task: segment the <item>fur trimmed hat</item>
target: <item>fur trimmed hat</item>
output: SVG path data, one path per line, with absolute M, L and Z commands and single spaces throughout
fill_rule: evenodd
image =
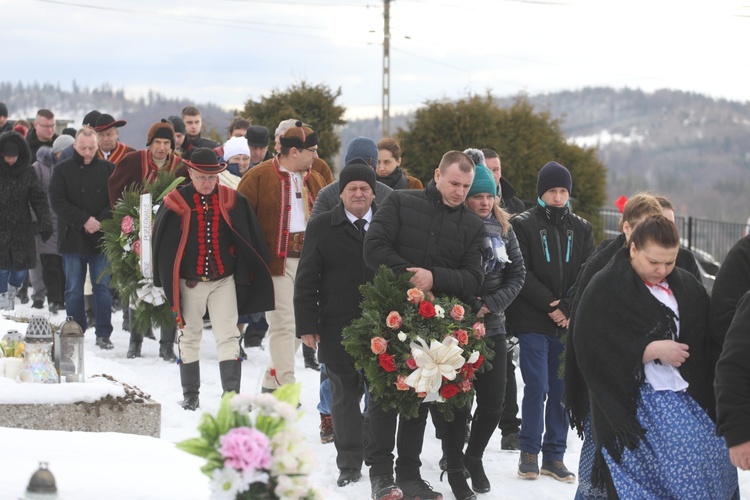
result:
M 213 175 L 218 174 L 227 168 L 227 163 L 223 162 L 219 162 L 215 151 L 210 148 L 198 148 L 193 151 L 189 160 L 183 159 L 182 161 L 190 168 L 202 173 L 209 175 Z
M 317 134 L 311 128 L 304 126 L 301 121 L 297 121 L 294 127 L 292 127 L 283 134 L 280 138 L 280 146 L 289 148 L 294 147 L 298 149 L 306 149 L 317 145 L 318 141 Z
M 161 121 L 153 124 L 149 129 L 147 135 L 147 146 L 151 145 L 153 139 L 158 138 L 166 139 L 170 140 L 172 150 L 175 150 L 175 137 L 174 139 L 175 130 L 170 122 L 165 119 L 161 119 Z
M 538 174 L 537 188 L 539 198 L 550 189 L 559 187 L 566 188 L 571 195 L 572 190 L 572 177 L 568 169 L 556 162 L 552 161 L 544 165 Z
M 355 158 L 345 165 L 339 175 L 339 185 L 340 193 L 344 191 L 348 183 L 355 181 L 363 181 L 369 184 L 374 193 L 376 186 L 376 174 L 374 169 L 362 158 Z

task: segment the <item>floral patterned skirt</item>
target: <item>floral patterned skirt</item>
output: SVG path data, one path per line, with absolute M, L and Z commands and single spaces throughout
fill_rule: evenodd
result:
M 625 449 L 620 463 L 615 462 L 604 448 L 603 453 L 619 498 L 628 499 L 730 499 L 739 498 L 739 491 L 737 471 L 731 463 L 724 439 L 715 435 L 715 426 L 708 415 L 687 392 L 655 391 L 649 383 L 641 385 L 636 417 L 647 433 L 635 450 Z

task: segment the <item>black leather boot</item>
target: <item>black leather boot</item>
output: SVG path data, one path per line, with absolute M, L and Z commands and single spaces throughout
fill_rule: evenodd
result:
M 96 322 L 95 317 L 93 306 L 93 295 L 84 295 L 85 312 L 87 321 L 87 328 L 94 327 Z
M 321 369 L 319 364 L 316 359 L 316 350 L 304 344 L 302 345 L 303 351 L 303 355 L 305 367 L 318 371 Z
M 464 466 L 461 456 L 452 456 L 448 458 L 447 465 L 447 469 L 441 473 L 441 482 L 443 479 L 443 475 L 447 474 L 449 484 L 453 493 L 457 500 L 476 500 L 477 497 L 467 483 L 464 473 Z
M 176 360 L 177 358 L 174 352 L 174 343 L 176 332 L 176 324 L 169 327 L 161 326 L 159 355 L 163 360 L 171 362 Z
M 239 395 L 241 382 L 241 362 L 238 360 L 227 360 L 219 362 L 220 375 L 222 386 L 224 393 L 233 392 Z
M 180 376 L 184 399 L 181 404 L 183 409 L 191 411 L 195 411 L 199 406 L 200 372 L 199 361 L 189 363 L 184 363 L 180 364 Z
M 130 340 L 128 350 L 126 355 L 128 359 L 132 359 L 136 358 L 141 357 L 141 352 L 143 337 L 136 331 L 132 331 L 130 335 Z

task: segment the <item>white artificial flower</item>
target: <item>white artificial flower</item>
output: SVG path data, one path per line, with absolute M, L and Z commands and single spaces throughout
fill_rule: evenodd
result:
M 239 493 L 248 489 L 248 485 L 243 480 L 242 476 L 239 471 L 229 467 L 224 467 L 213 470 L 211 484 L 211 500 L 234 500 Z
M 400 331 L 397 335 L 398 339 L 403 342 L 407 339 L 407 335 L 402 331 Z
M 476 362 L 479 358 L 480 353 L 479 352 L 475 350 L 476 351 L 472 351 L 472 352 L 467 362 L 467 363 L 472 364 Z
M 131 247 L 130 243 L 127 243 L 124 247 L 123 245 L 123 250 L 125 250 L 125 252 L 130 252 L 132 247 Z
M 434 307 L 436 315 L 436 317 L 441 319 L 445 317 L 445 310 L 439 305 L 435 305 Z

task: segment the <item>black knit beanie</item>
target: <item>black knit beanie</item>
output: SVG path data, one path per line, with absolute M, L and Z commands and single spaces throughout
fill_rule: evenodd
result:
M 355 158 L 345 165 L 339 175 L 339 185 L 340 193 L 343 192 L 349 182 L 356 181 L 363 181 L 368 183 L 373 191 L 375 193 L 376 183 L 376 173 L 363 158 Z
M 567 189 L 570 195 L 572 191 L 572 178 L 570 173 L 567 168 L 556 162 L 552 161 L 544 165 L 538 175 L 537 187 L 539 199 L 547 191 L 553 188 L 562 187 Z

